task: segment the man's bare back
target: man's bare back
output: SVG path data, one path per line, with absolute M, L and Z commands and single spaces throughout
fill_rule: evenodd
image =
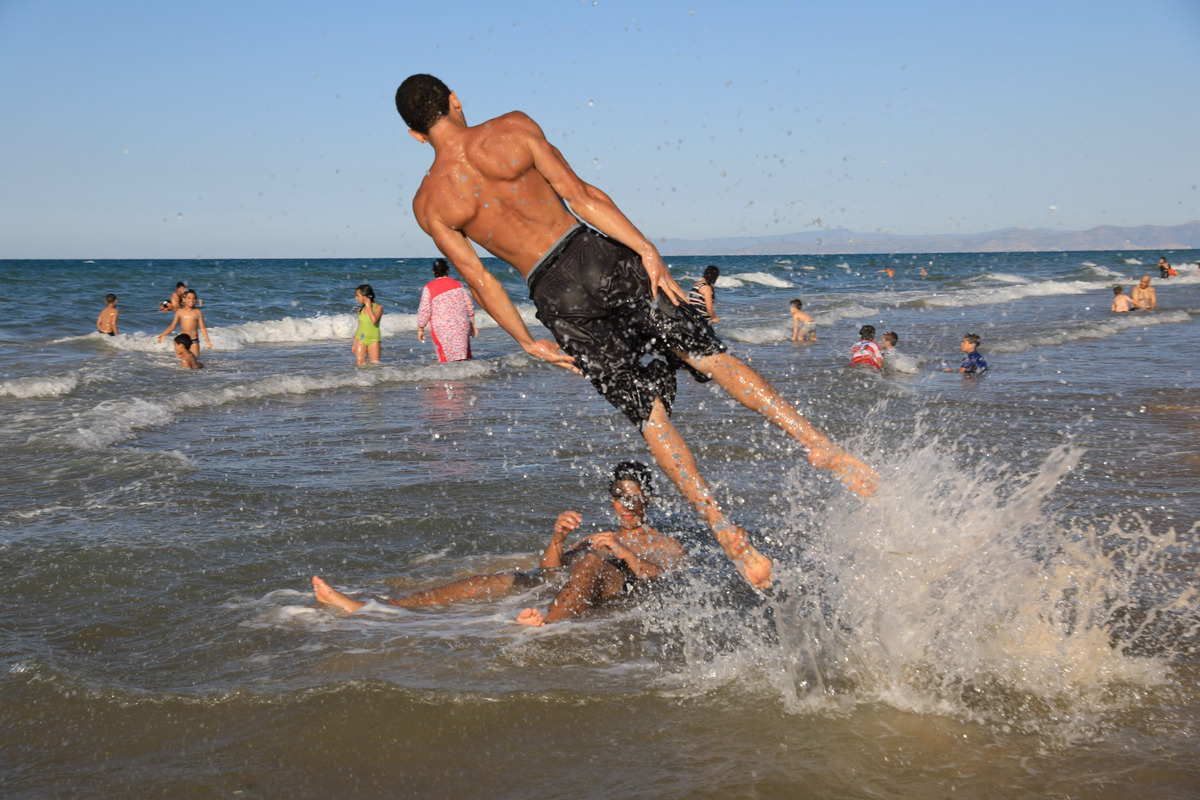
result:
M 458 128 L 454 145 L 436 152 L 435 160 L 413 200 L 418 219 L 437 220 L 462 233 L 494 255 L 512 265 L 524 277 L 561 236 L 578 223 L 535 164 L 534 149 L 550 147 L 535 122 L 526 115 L 515 111 L 477 126 Z

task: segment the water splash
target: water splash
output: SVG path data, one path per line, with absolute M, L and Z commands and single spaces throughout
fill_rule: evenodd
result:
M 1082 450 L 1067 444 L 1054 449 L 1033 474 L 1021 475 L 1002 464 L 965 465 L 936 441 L 880 454 L 885 482 L 877 496 L 865 504 L 841 499 L 820 511 L 803 503 L 808 493 L 798 485 L 784 537 L 794 541 L 777 556 L 777 596 L 762 608 L 762 622 L 730 619 L 709 591 L 698 587 L 675 619 L 691 681 L 700 688 L 735 680 L 769 688 L 792 711 L 830 713 L 862 703 L 882 703 L 907 711 L 973 719 L 993 726 L 1072 738 L 1091 735 L 1107 713 L 1140 702 L 1148 690 L 1172 690 L 1172 662 L 1195 653 L 1200 620 L 1196 593 L 1179 564 L 1196 529 L 1181 537 L 1173 530 L 1156 533 L 1141 519 L 1057 519 L 1046 510 L 1047 500 L 1080 463 Z

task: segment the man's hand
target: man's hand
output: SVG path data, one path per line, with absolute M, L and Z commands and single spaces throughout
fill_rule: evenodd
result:
M 633 556 L 632 552 L 622 544 L 618 540 L 615 533 L 610 531 L 605 531 L 593 535 L 589 537 L 589 544 L 592 550 L 606 550 L 614 556 L 627 559 Z
M 674 305 L 679 305 L 681 301 L 686 302 L 688 297 L 680 286 L 670 274 L 657 251 L 642 254 L 642 263 L 651 281 L 651 296 L 655 296 L 660 289 Z
M 548 340 L 537 340 L 524 347 L 528 354 L 553 365 L 569 369 L 577 374 L 582 374 L 581 370 L 576 366 L 574 358 L 561 350 L 555 342 Z
M 580 513 L 575 511 L 564 511 L 558 517 L 555 524 L 553 532 L 553 538 L 560 541 L 581 526 L 582 521 L 582 517 Z

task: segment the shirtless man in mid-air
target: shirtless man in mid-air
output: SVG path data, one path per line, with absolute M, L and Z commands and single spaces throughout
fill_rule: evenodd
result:
M 435 158 L 412 202 L 416 220 L 466 281 L 477 301 L 529 355 L 586 375 L 605 397 L 637 426 L 660 467 L 700 515 L 751 586 L 769 587 L 772 563 L 750 545 L 746 532 L 728 522 L 699 472 L 694 457 L 670 420 L 677 368 L 687 369 L 698 381 L 716 380 L 732 397 L 780 427 L 806 447 L 810 464 L 832 470 L 850 489 L 869 496 L 879 480 L 871 468 L 832 443 L 783 398 L 763 377 L 731 354 L 692 307 L 655 248 L 605 193 L 581 180 L 532 119 L 517 110 L 475 126 L 468 126 L 458 97 L 431 75 L 412 75 L 396 91 L 396 106 L 415 140 L 432 145 Z M 483 265 L 471 242 L 513 266 L 526 280 L 540 320 L 558 341 L 534 340 L 502 285 Z M 659 356 L 643 365 L 646 352 Z

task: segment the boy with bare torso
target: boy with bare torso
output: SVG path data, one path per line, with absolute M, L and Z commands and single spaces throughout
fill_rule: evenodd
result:
M 119 334 L 118 325 L 119 310 L 117 309 L 118 297 L 114 294 L 110 293 L 105 296 L 106 304 L 106 308 L 100 312 L 96 323 L 97 329 L 100 333 L 106 334 L 110 336 L 115 336 Z
M 199 333 L 203 335 L 208 348 L 212 350 L 212 344 L 205 326 L 202 311 L 197 307 L 197 296 L 195 291 L 188 289 L 183 296 L 183 307 L 176 311 L 171 323 L 163 333 L 157 337 L 160 344 L 168 334 L 178 325 L 181 332 L 188 335 L 192 339 L 191 352 L 198 358 L 200 352 L 199 343 Z
M 699 380 L 715 380 L 738 401 L 772 421 L 806 447 L 811 464 L 829 469 L 854 490 L 870 495 L 879 479 L 872 469 L 830 442 L 755 371 L 733 356 L 687 302 L 686 294 L 669 273 L 659 253 L 605 193 L 580 179 L 531 118 L 516 110 L 474 127 L 467 125 L 459 98 L 436 77 L 414 74 L 396 92 L 396 106 L 416 140 L 433 146 L 434 160 L 412 202 L 416 221 L 465 279 L 477 301 L 530 355 L 586 375 L 603 395 L 638 427 L 658 464 L 702 517 L 749 583 L 763 588 L 770 584 L 771 562 L 751 546 L 744 531 L 728 522 L 698 471 L 693 455 L 669 419 L 677 369 L 685 368 Z M 526 279 L 541 322 L 553 332 L 558 343 L 533 338 L 501 284 L 483 265 L 471 242 L 511 265 Z M 660 357 L 642 365 L 642 356 L 649 351 Z

